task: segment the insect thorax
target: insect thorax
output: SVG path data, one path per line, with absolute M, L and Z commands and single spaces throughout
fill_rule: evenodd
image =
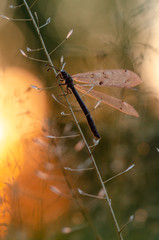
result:
M 60 72 L 61 76 L 61 77 L 64 81 L 65 79 L 65 85 L 66 83 L 68 88 L 69 87 L 72 86 L 73 82 L 73 81 L 72 77 L 65 71 L 63 70 Z M 70 85 L 71 86 L 69 86 L 69 85 Z

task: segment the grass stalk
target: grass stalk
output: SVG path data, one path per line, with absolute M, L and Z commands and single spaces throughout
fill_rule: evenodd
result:
M 110 198 L 109 198 L 107 190 L 105 185 L 102 179 L 99 169 L 97 165 L 94 157 L 91 150 L 83 133 L 74 113 L 72 108 L 66 95 L 67 94 L 64 94 L 64 90 L 62 86 L 61 86 L 59 81 L 59 85 L 65 97 L 66 101 L 68 105 L 73 118 L 75 123 L 84 142 L 89 155 L 91 159 L 95 169 L 97 177 L 98 177 L 100 184 L 104 192 L 105 196 L 105 202 L 108 206 L 116 229 L 118 237 L 121 240 L 123 240 L 122 234 L 117 220 L 112 206 Z M 40 40 L 44 51 L 47 59 L 55 74 L 56 77 L 58 73 L 57 73 L 53 63 L 50 57 L 49 53 L 47 49 L 39 28 L 33 15 L 29 6 L 28 5 L 26 0 L 23 0 L 23 2 L 29 14 L 36 31 Z

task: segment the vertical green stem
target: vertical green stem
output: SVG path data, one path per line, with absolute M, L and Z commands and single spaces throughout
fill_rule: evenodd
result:
M 103 189 L 105 194 L 106 202 L 108 204 L 112 218 L 114 222 L 116 230 L 117 230 L 118 236 L 120 240 L 124 240 L 123 239 L 115 214 L 113 209 L 112 206 L 110 198 L 109 198 L 107 190 L 104 184 L 99 170 L 93 155 L 86 140 L 84 135 L 76 118 L 72 108 L 66 95 L 64 94 L 65 98 L 69 107 L 71 113 L 79 131 L 82 138 L 84 142 L 93 164 L 98 178 L 102 188 Z M 46 47 L 44 41 L 37 24 L 33 15 L 28 5 L 26 0 L 23 0 L 24 3 L 29 14 L 31 18 L 38 35 L 45 53 L 47 58 L 49 62 L 52 67 L 55 74 L 57 77 L 57 73 Z M 64 92 L 62 86 L 60 86 L 62 91 Z

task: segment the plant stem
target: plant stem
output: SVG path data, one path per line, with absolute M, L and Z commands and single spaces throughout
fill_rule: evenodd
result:
M 84 142 L 93 164 L 98 178 L 101 186 L 104 191 L 104 192 L 106 199 L 106 203 L 108 204 L 110 211 L 112 217 L 118 234 L 118 238 L 121 240 L 123 240 L 123 239 L 117 220 L 114 211 L 112 207 L 110 197 L 109 199 L 108 193 L 103 181 L 99 170 L 93 155 L 90 148 L 82 131 L 74 113 L 72 108 L 66 95 L 67 94 L 64 94 L 66 101 L 68 105 L 73 118 L 76 124 L 82 138 Z M 39 28 L 31 11 L 28 5 L 26 0 L 23 0 L 25 6 L 30 16 L 34 26 L 36 30 L 40 40 L 45 53 L 48 60 L 56 76 L 57 76 L 57 73 L 46 47 L 42 36 L 40 32 Z M 64 91 L 61 85 L 60 86 L 60 87 L 63 93 L 64 93 Z

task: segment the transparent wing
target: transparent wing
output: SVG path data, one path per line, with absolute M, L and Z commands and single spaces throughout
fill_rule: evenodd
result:
M 116 87 L 123 88 L 130 88 L 140 84 L 142 81 L 139 76 L 135 73 L 129 70 L 124 70 L 118 69 L 116 70 L 100 70 L 89 72 L 84 73 L 76 74 L 72 76 L 75 81 L 83 83 L 89 83 L 96 86 Z
M 77 90 L 78 90 L 93 98 L 98 100 L 102 99 L 102 101 L 103 103 L 108 105 L 126 114 L 131 115 L 136 117 L 140 117 L 139 116 L 137 112 L 132 106 L 125 102 L 117 98 L 111 96 L 104 93 L 93 90 L 92 90 L 88 92 L 88 91 L 89 90 L 84 87 L 77 84 L 75 86 Z

